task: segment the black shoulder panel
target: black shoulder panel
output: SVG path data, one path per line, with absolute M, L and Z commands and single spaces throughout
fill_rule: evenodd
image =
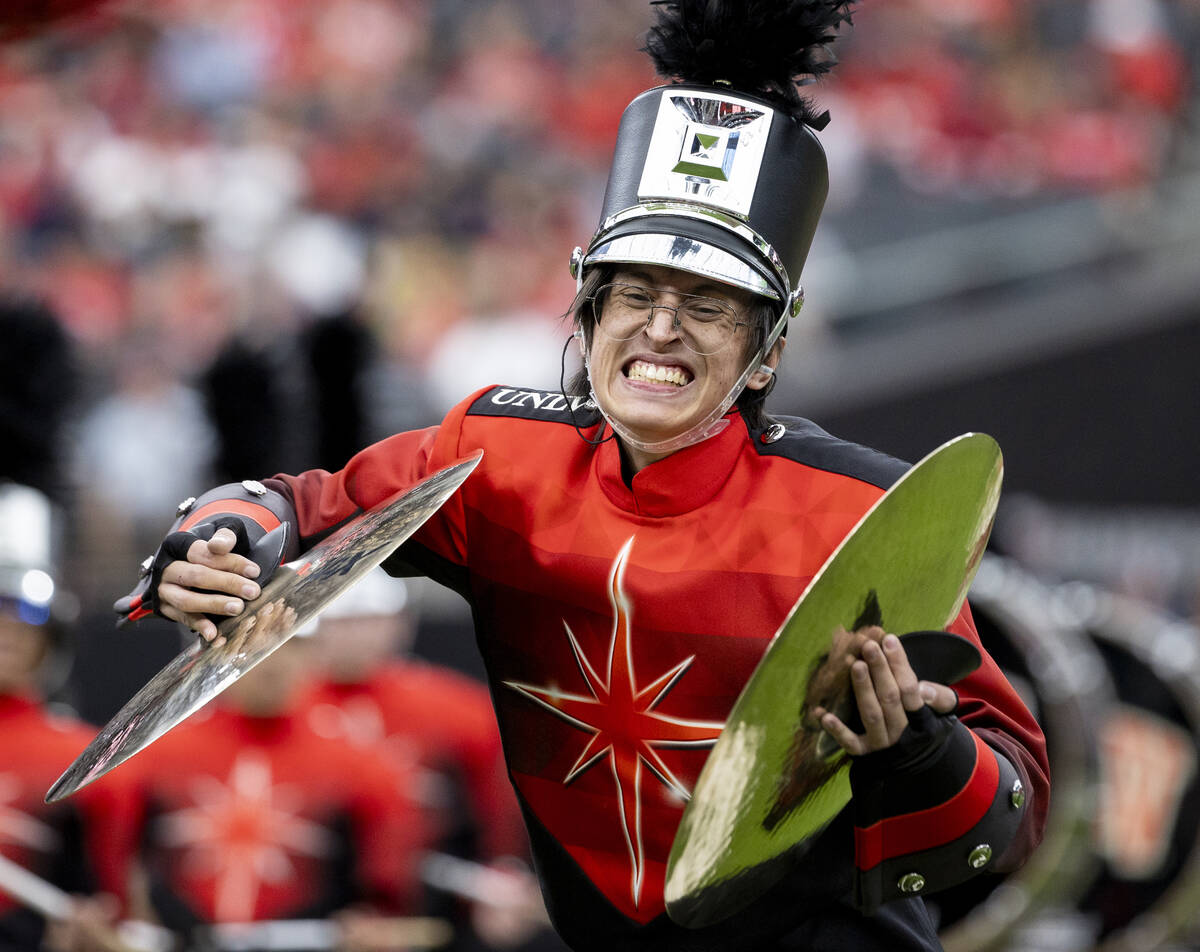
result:
M 467 411 L 467 416 L 492 416 L 539 420 L 574 425 L 584 428 L 600 423 L 600 416 L 590 398 L 582 396 L 565 396 L 560 392 L 515 387 L 497 386 L 480 395 Z
M 882 452 L 834 437 L 814 423 L 802 417 L 774 417 L 775 422 L 762 429 L 753 430 L 750 435 L 754 446 L 761 455 L 784 457 L 818 469 L 843 475 L 886 489 L 892 485 L 910 468 L 910 464 Z M 781 425 L 784 429 L 781 436 L 778 429 Z

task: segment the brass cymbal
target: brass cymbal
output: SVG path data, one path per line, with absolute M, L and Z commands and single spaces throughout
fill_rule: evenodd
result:
M 850 800 L 849 756 L 824 733 L 812 711 L 816 706 L 840 713 L 855 710 L 846 653 L 856 653 L 854 630 L 874 623 L 897 633 L 944 629 L 958 614 L 989 538 L 1004 471 L 999 446 L 985 434 L 966 434 L 944 444 L 913 467 L 873 506 L 825 563 L 785 620 L 738 699 L 698 779 L 675 837 L 666 872 L 665 897 L 669 917 L 684 926 L 697 928 L 727 918 L 779 880 Z M 948 669 L 962 664 L 948 658 Z

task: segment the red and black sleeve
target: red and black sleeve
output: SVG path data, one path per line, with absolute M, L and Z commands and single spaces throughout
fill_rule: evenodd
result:
M 991 866 L 1013 841 L 1027 809 L 1026 789 L 1012 763 L 954 716 L 937 715 L 928 706 L 910 715 L 910 725 L 896 746 L 856 759 L 851 768 L 855 829 L 856 901 L 868 912 L 889 900 L 930 893 L 959 884 Z
M 985 651 L 981 668 L 956 686 L 960 700 L 954 716 L 936 714 L 929 707 L 909 714 L 909 726 L 895 746 L 855 759 L 850 770 L 855 831 L 856 899 L 869 912 L 888 900 L 932 893 L 958 884 L 986 870 L 1001 872 L 1016 868 L 1034 851 L 1044 827 L 1049 798 L 1049 775 L 1041 729 Z M 951 630 L 979 643 L 966 606 Z

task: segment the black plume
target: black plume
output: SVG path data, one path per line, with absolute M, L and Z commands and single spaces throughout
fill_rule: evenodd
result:
M 778 104 L 785 111 L 804 122 L 818 123 L 813 106 L 797 89 L 829 70 L 837 62 L 826 47 L 835 39 L 840 23 L 850 23 L 853 0 L 653 0 L 657 20 L 648 33 L 645 50 L 651 57 L 660 76 L 676 81 L 709 84 L 725 81 L 734 88 L 759 95 Z
M 40 302 L 0 293 L 0 395 L 0 481 L 11 480 L 32 487 L 59 501 L 67 490 L 63 459 L 65 429 L 73 414 L 80 387 L 80 367 L 70 339 L 55 313 Z

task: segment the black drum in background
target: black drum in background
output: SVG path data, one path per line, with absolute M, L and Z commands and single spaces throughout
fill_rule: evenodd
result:
M 1200 634 L 1194 626 L 1147 605 L 1081 584 L 1062 585 L 1056 596 L 1058 613 L 1086 631 L 1103 657 L 1116 691 L 1116 702 L 1108 708 L 1098 731 L 1103 783 L 1096 817 L 1094 850 L 1102 863 L 1102 872 L 1080 900 L 1078 910 L 1097 925 L 1096 952 L 1146 952 L 1168 948 L 1196 948 L 1187 938 L 1195 936 L 1200 916 Z
M 939 917 L 941 938 L 947 952 L 1019 949 L 1023 952 L 1078 952 L 1091 947 L 1095 929 L 1074 910 L 1100 873 L 1100 863 L 1093 849 L 1093 821 L 1097 811 L 1101 769 L 1098 728 L 1116 695 L 1103 656 L 1074 619 L 1057 610 L 1056 592 L 1012 562 L 989 554 L 984 560 L 968 596 L 981 640 L 1037 718 L 1045 733 L 1052 778 L 1051 806 L 1043 844 L 1022 868 L 1006 876 L 986 873 L 957 888 L 928 897 L 927 902 Z

